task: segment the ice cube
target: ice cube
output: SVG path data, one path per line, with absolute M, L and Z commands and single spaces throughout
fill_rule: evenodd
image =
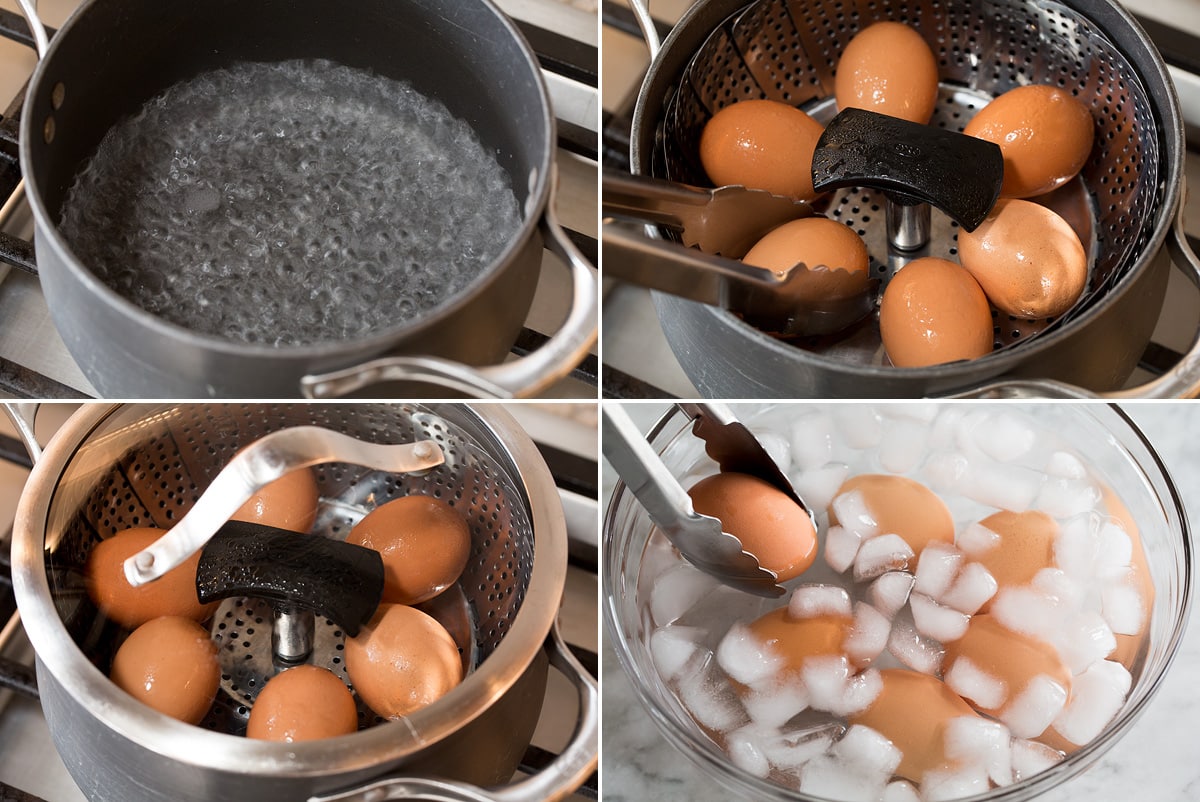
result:
M 1028 418 L 1009 412 L 983 413 L 975 426 L 971 427 L 971 438 L 975 446 L 990 457 L 1001 462 L 1011 462 L 1024 456 L 1031 451 L 1037 439 L 1037 435 Z
M 1121 581 L 1111 582 L 1104 585 L 1101 595 L 1102 601 L 1102 616 L 1115 635 L 1138 635 L 1142 629 L 1145 616 L 1145 610 L 1139 590 L 1132 583 L 1132 570 Z
M 862 493 L 858 490 L 853 490 L 836 496 L 830 504 L 834 515 L 841 526 L 857 533 L 864 539 L 871 538 L 879 533 L 878 524 L 868 508 Z
M 1043 484 L 1036 503 L 1038 509 L 1055 518 L 1063 519 L 1092 511 L 1100 503 L 1102 496 L 1099 488 L 1088 479 L 1073 479 L 1058 477 L 1051 477 Z
M 1070 453 L 1062 451 L 1055 451 L 1050 456 L 1044 469 L 1046 473 L 1052 476 L 1069 479 L 1083 479 L 1087 477 L 1087 469 L 1079 458 Z
M 695 603 L 708 594 L 717 586 L 715 580 L 689 564 L 681 563 L 665 571 L 656 578 L 651 593 L 651 613 L 654 623 L 660 627 L 669 625 L 686 613 Z
M 1121 573 L 1130 566 L 1132 558 L 1132 542 L 1129 536 L 1121 526 L 1113 521 L 1108 521 L 1102 525 L 1097 537 L 1097 552 L 1095 569 L 1098 576 L 1107 577 Z
M 777 674 L 785 664 L 783 657 L 775 650 L 761 640 L 744 624 L 735 623 L 727 632 L 718 646 L 716 654 L 718 664 L 734 680 L 746 685 L 752 685 Z
M 865 541 L 860 547 L 854 562 L 854 577 L 856 581 L 864 581 L 875 578 L 889 571 L 906 569 L 914 556 L 913 550 L 905 540 L 896 534 L 882 534 Z
M 1037 741 L 1014 738 L 1011 745 L 1011 759 L 1015 781 L 1024 780 L 1051 767 L 1061 761 L 1064 757 L 1063 753 Z
M 684 676 L 679 682 L 679 698 L 695 720 L 702 726 L 721 732 L 728 732 L 747 723 L 747 715 L 731 686 L 726 675 L 718 670 L 714 658 L 710 653 L 695 672 Z
M 764 744 L 764 752 L 772 765 L 783 771 L 796 772 L 814 758 L 825 753 L 835 739 L 841 736 L 846 727 L 836 721 L 815 726 L 789 731 L 785 730 Z
M 944 731 L 945 754 L 949 759 L 967 765 L 984 767 L 989 778 L 999 786 L 1010 785 L 1013 779 L 1009 730 L 1003 724 L 976 716 L 960 716 L 949 720 Z
M 830 704 L 829 711 L 835 715 L 843 717 L 847 717 L 865 710 L 877 699 L 883 688 L 883 683 L 881 675 L 873 669 L 868 669 L 850 677 L 844 686 L 841 698 Z
M 916 671 L 929 674 L 936 674 L 940 669 L 944 653 L 941 645 L 925 638 L 917 630 L 908 616 L 901 616 L 894 620 L 888 643 L 888 649 L 893 656 L 906 666 Z
M 891 620 L 872 606 L 864 602 L 856 602 L 854 606 L 854 623 L 843 644 L 846 653 L 854 664 L 861 667 L 869 665 L 886 647 L 891 628 Z
M 1080 674 L 1097 661 L 1101 661 L 1113 652 L 1116 647 L 1116 640 L 1114 634 L 1102 616 L 1097 612 L 1084 610 L 1069 617 L 1052 640 L 1060 657 L 1073 674 Z
M 915 575 L 916 581 L 915 590 L 932 598 L 940 600 L 941 596 L 947 591 L 960 570 L 964 557 L 963 553 L 950 544 L 931 541 L 921 553 Z
M 1066 615 L 1057 600 L 1047 596 L 1039 590 L 1027 586 L 1002 588 L 996 595 L 989 610 L 995 620 L 1010 630 L 1044 640 L 1053 642 L 1060 632 Z
M 883 431 L 882 420 L 878 412 L 869 406 L 857 404 L 839 404 L 834 406 L 832 416 L 838 427 L 841 442 L 853 449 L 863 449 L 872 448 L 881 442 Z
M 726 750 L 732 762 L 738 767 L 755 777 L 764 778 L 768 776 L 771 768 L 768 760 L 764 752 L 762 733 L 752 726 L 748 726 L 731 732 L 726 738 Z
M 870 775 L 893 775 L 902 759 L 902 754 L 890 740 L 874 729 L 861 725 L 852 725 L 838 741 L 831 747 L 829 754 L 853 770 Z
M 894 617 L 907 602 L 915 582 L 914 576 L 910 573 L 902 571 L 890 571 L 879 576 L 871 585 L 868 592 L 868 596 L 873 606 L 884 615 L 890 618 Z
M 943 603 L 967 615 L 973 615 L 989 600 L 995 595 L 998 589 L 997 581 L 980 562 L 968 562 L 962 568 L 950 588 L 940 599 Z
M 830 463 L 824 466 L 803 471 L 796 475 L 793 484 L 797 492 L 814 511 L 822 511 L 829 507 L 849 473 L 849 466 L 843 463 Z
M 762 729 L 782 727 L 793 718 L 808 708 L 809 702 L 807 693 L 802 683 L 782 679 L 774 683 L 762 682 L 755 686 L 743 699 L 744 707 L 752 722 Z
M 801 669 L 801 679 L 809 697 L 811 707 L 817 710 L 830 711 L 841 706 L 851 672 L 848 660 L 843 656 L 812 656 L 805 660 Z
M 959 435 L 963 422 L 968 416 L 968 408 L 973 405 L 958 405 L 942 404 L 939 409 L 939 413 L 931 425 L 930 446 L 935 449 L 942 450 L 957 451 L 959 447 Z
M 1063 522 L 1053 545 L 1054 562 L 1056 566 L 1074 577 L 1089 578 L 1095 574 L 1094 567 L 1098 553 L 1099 545 L 1098 536 L 1100 521 L 1096 515 L 1082 515 Z
M 898 780 L 889 783 L 884 790 L 882 798 L 882 802 L 920 802 L 920 798 L 915 787 L 909 782 L 902 780 Z
M 983 708 L 990 709 L 999 709 L 1004 703 L 1008 694 L 1007 684 L 1000 678 L 986 671 L 967 656 L 959 655 L 945 673 L 945 683 L 959 695 Z
M 1073 680 L 1069 702 L 1053 724 L 1054 729 L 1069 741 L 1077 745 L 1083 745 L 1096 738 L 1121 709 L 1131 686 L 1131 674 L 1120 663 L 1104 660 L 1095 663 Z
M 1031 469 L 1013 464 L 991 463 L 976 459 L 972 464 L 968 476 L 961 486 L 961 492 L 973 500 L 986 505 L 1015 512 L 1022 512 L 1029 509 L 1038 495 L 1044 475 Z
M 913 593 L 909 601 L 916 629 L 923 635 L 944 644 L 959 639 L 965 634 L 969 621 L 969 617 L 950 607 L 941 605 L 926 595 L 919 593 Z
M 930 424 L 937 418 L 941 408 L 940 404 L 925 402 L 916 403 L 889 403 L 882 407 L 883 415 L 890 420 L 903 421 L 911 421 Z
M 949 452 L 935 452 L 928 458 L 924 467 L 929 486 L 932 490 L 943 493 L 959 493 L 969 480 L 971 469 L 970 461 L 961 454 Z
M 925 422 L 901 419 L 886 428 L 877 453 L 878 458 L 883 468 L 891 473 L 902 474 L 910 472 L 924 460 L 927 452 L 930 429 Z
M 655 630 L 650 640 L 651 654 L 656 667 L 663 678 L 669 681 L 677 677 L 699 649 L 698 645 L 704 634 L 700 629 L 689 627 L 669 626 Z
M 752 431 L 758 441 L 783 474 L 787 474 L 793 470 L 792 447 L 789 439 L 771 430 L 767 430 L 752 426 Z
M 823 466 L 831 460 L 833 451 L 833 439 L 832 423 L 826 414 L 819 412 L 808 412 L 797 416 L 790 427 L 790 437 L 792 457 L 799 470 L 809 470 Z
M 1044 594 L 1048 599 L 1052 599 L 1058 609 L 1064 612 L 1081 609 L 1087 598 L 1087 588 L 1080 581 L 1060 569 L 1047 567 L 1038 571 L 1029 584 L 1031 588 Z
M 923 802 L 944 802 L 982 793 L 989 788 L 988 774 L 983 767 L 973 766 L 962 767 L 954 766 L 945 766 L 937 769 L 927 770 L 923 776 L 921 790 Z
M 886 778 L 880 778 L 859 773 L 829 755 L 821 755 L 809 761 L 802 772 L 800 787 L 801 792 L 826 799 L 834 799 L 840 802 L 876 802 L 880 794 Z
M 852 608 L 849 595 L 845 589 L 836 585 L 806 584 L 798 587 L 793 591 L 789 603 L 788 612 L 792 617 L 803 619 L 831 615 L 848 617 L 852 615 Z
M 968 555 L 977 557 L 991 550 L 999 545 L 1001 538 L 999 534 L 978 523 L 972 523 L 956 535 L 956 546 Z
M 843 573 L 852 565 L 862 542 L 862 537 L 856 532 L 841 526 L 830 526 L 826 534 L 825 547 L 825 555 L 826 563 L 836 572 Z
M 1067 698 L 1067 692 L 1061 684 L 1047 676 L 1039 674 L 1030 679 L 1022 689 L 1014 695 L 998 717 L 1006 724 L 1014 735 L 1020 738 L 1035 738 L 1042 734 L 1057 717 L 1065 705 Z

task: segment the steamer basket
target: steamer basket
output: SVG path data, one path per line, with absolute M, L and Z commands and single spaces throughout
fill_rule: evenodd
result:
M 636 171 L 691 184 L 711 185 L 698 159 L 699 135 L 714 112 L 737 101 L 765 98 L 800 107 L 824 124 L 837 112 L 832 83 L 840 53 L 859 30 L 878 20 L 900 21 L 918 30 L 936 55 L 940 79 L 939 97 L 931 125 L 959 132 L 992 97 L 1023 84 L 1049 84 L 1068 90 L 1090 108 L 1096 125 L 1094 148 L 1079 178 L 1040 200 L 1060 212 L 1079 232 L 1092 262 L 1087 289 L 1073 308 L 1057 320 L 1021 321 L 993 310 L 996 351 L 978 361 L 925 369 L 895 369 L 885 363 L 876 317 L 839 337 L 775 343 L 726 312 L 715 311 L 703 325 L 727 336 L 749 338 L 773 353 L 775 375 L 788 358 L 776 349 L 794 352 L 792 360 L 814 370 L 851 374 L 855 381 L 883 379 L 884 387 L 862 389 L 860 395 L 942 393 L 1005 373 L 1063 339 L 1063 333 L 1087 324 L 1117 295 L 1121 295 L 1161 247 L 1176 211 L 1181 179 L 1181 129 L 1175 96 L 1155 51 L 1129 16 L 1113 3 L 1084 0 L 896 0 L 762 0 L 749 4 L 735 0 L 712 0 L 693 7 L 667 39 L 643 85 L 634 122 L 632 162 Z M 916 254 L 889 253 L 884 193 L 866 187 L 838 190 L 817 201 L 818 211 L 851 227 L 865 239 L 871 254 L 871 273 L 885 284 L 913 256 L 931 255 L 957 261 L 957 224 L 935 211 L 929 247 Z M 688 367 L 699 340 L 672 327 L 672 316 L 693 314 L 682 301 L 660 297 L 655 299 L 668 336 L 685 369 L 705 394 L 738 396 L 803 394 L 793 381 L 786 388 L 730 387 L 713 378 L 711 367 Z M 1100 391 L 1120 386 L 1139 358 L 1145 341 L 1117 350 L 1103 344 L 1113 365 L 1084 384 Z M 1128 340 L 1149 339 L 1166 286 L 1164 278 L 1137 303 L 1152 306 L 1125 335 Z M 1078 381 L 1069 367 L 1058 373 L 1041 369 L 1041 375 Z
M 130 768 L 123 761 L 143 748 L 169 767 L 154 772 L 201 772 L 206 784 L 181 791 L 159 778 L 154 798 L 208 798 L 231 782 L 238 792 L 220 798 L 292 798 L 346 785 L 398 766 L 487 785 L 508 781 L 532 734 L 545 678 L 542 644 L 554 623 L 565 577 L 565 531 L 542 497 L 556 499 L 550 479 L 533 446 L 503 413 L 476 411 L 461 405 L 297 405 L 89 406 L 61 446 L 59 436 L 39 463 L 26 495 L 13 553 L 19 604 L 39 658 L 39 683 L 57 746 L 83 789 Z M 126 632 L 95 609 L 84 587 L 83 565 L 94 544 L 130 526 L 172 527 L 238 450 L 272 431 L 296 425 L 319 425 L 375 444 L 434 439 L 445 453 L 445 464 L 423 474 L 393 474 L 338 462 L 313 467 L 320 500 L 312 535 L 341 539 L 368 511 L 395 498 L 419 492 L 446 500 L 469 521 L 472 545 L 466 569 L 456 585 L 421 607 L 445 624 L 458 643 L 467 676 L 443 698 L 398 722 L 382 721 L 360 703 L 360 731 L 349 736 L 302 744 L 269 744 L 241 738 L 255 697 L 265 681 L 279 670 L 271 654 L 271 605 L 255 599 L 226 599 L 210 621 L 223 672 L 217 701 L 198 729 L 167 719 L 133 701 L 105 679 L 111 659 Z M 506 742 L 497 754 L 453 754 L 458 730 L 485 716 L 505 693 L 534 710 L 531 720 L 507 720 L 507 730 L 491 725 L 493 740 Z M 69 758 L 82 745 L 68 705 L 81 704 L 102 724 L 137 745 L 113 756 L 103 744 L 83 762 Z M 344 634 L 333 621 L 318 619 L 312 663 L 327 667 L 349 684 L 342 658 Z M 44 575 L 27 577 L 23 562 L 44 551 Z M 118 781 L 92 798 L 122 799 Z M 71 699 L 56 701 L 59 681 Z M 420 763 L 435 752 L 433 770 Z

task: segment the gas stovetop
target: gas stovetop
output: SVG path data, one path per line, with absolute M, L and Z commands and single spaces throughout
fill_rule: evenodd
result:
M 698 392 L 680 367 L 663 334 L 648 290 L 606 279 L 603 289 L 603 397 L 630 398 L 697 397 Z M 633 14 L 624 0 L 604 0 L 602 7 L 604 53 L 602 162 L 605 167 L 629 170 L 629 137 L 638 89 L 649 60 Z M 1181 99 L 1188 130 L 1187 176 L 1192 187 L 1200 185 L 1200 5 L 1190 0 L 1132 0 L 1123 4 L 1138 17 L 1167 62 Z M 1200 293 L 1178 268 L 1172 270 L 1165 303 L 1151 341 L 1128 385 L 1140 385 L 1175 365 L 1193 344 L 1200 321 Z M 662 38 L 695 0 L 654 0 L 649 4 Z M 1194 201 L 1187 203 L 1186 228 L 1192 239 L 1200 235 L 1200 208 Z
M 25 84 L 36 62 L 28 29 L 14 0 L 1 0 L 0 5 L 0 107 L 5 109 L 0 119 L 0 397 L 57 398 L 93 397 L 98 394 L 66 349 L 51 320 L 38 283 L 31 245 L 33 226 L 29 210 L 18 187 L 17 132 Z M 498 0 L 497 4 L 515 20 L 537 54 L 545 75 L 558 122 L 558 188 L 555 204 L 561 223 L 593 265 L 597 258 L 597 213 L 596 198 L 599 101 L 596 0 Z M 557 329 L 571 296 L 561 270 L 546 252 L 535 301 L 513 353 L 518 356 L 536 348 Z M 547 390 L 545 397 L 596 398 L 597 360 L 591 356 L 568 377 Z M 38 8 L 47 26 L 59 27 L 80 0 L 42 0 Z

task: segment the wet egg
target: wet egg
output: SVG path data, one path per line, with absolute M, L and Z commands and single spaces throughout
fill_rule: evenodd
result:
M 208 617 L 216 605 L 202 605 L 198 599 L 195 585 L 200 553 L 195 554 L 160 578 L 139 587 L 132 586 L 126 578 L 123 564 L 126 559 L 147 547 L 164 535 L 166 530 L 151 528 L 136 528 L 121 532 L 96 544 L 89 554 L 85 568 L 89 596 L 101 612 L 124 627 L 132 629 L 152 619 L 162 616 L 180 616 L 200 621 Z
M 823 130 L 822 125 L 799 109 L 772 100 L 747 100 L 727 106 L 716 113 L 703 129 L 700 141 L 700 159 L 709 178 L 715 186 L 740 185 L 802 200 L 812 200 L 816 195 L 812 183 L 811 171 L 813 152 Z
M 770 652 L 783 660 L 781 671 L 784 675 L 798 675 L 808 660 L 821 657 L 836 657 L 845 655 L 845 642 L 853 626 L 853 617 L 827 614 L 801 618 L 790 615 L 788 608 L 784 607 L 770 611 L 749 624 L 748 628 L 753 637 Z
M 898 367 L 923 367 L 982 357 L 994 350 L 994 326 L 988 299 L 978 281 L 960 265 L 934 257 L 924 257 L 908 263 L 889 282 L 881 299 L 879 325 L 884 348 L 892 364 Z
M 308 468 L 290 472 L 262 488 L 231 516 L 231 520 L 250 522 L 287 530 L 305 533 L 311 531 L 318 509 L 318 488 L 312 473 Z
M 859 108 L 922 124 L 929 123 L 938 95 L 937 62 L 929 46 L 916 30 L 897 22 L 878 22 L 857 33 L 847 46 L 838 62 L 835 80 L 835 92 L 838 109 Z
M 1088 273 L 1088 258 L 1079 237 L 1067 222 L 1052 210 L 1030 201 L 1020 200 L 1000 200 L 982 224 L 972 232 L 960 231 L 958 239 L 961 263 L 979 283 L 987 297 L 999 309 L 1018 318 L 1039 319 L 1059 316 L 1072 307 L 1085 290 Z
M 954 521 L 945 503 L 926 486 L 906 477 L 884 474 L 860 474 L 845 481 L 836 495 L 857 491 L 861 493 L 864 505 L 877 524 L 879 533 L 898 534 L 918 554 L 931 542 L 953 543 L 955 534 Z M 836 524 L 838 520 L 831 509 L 831 524 Z
M 847 271 L 856 277 L 854 288 L 858 291 L 865 289 L 869 276 L 869 253 L 863 239 L 846 225 L 824 217 L 809 217 L 788 222 L 774 229 L 759 240 L 742 258 L 745 263 L 785 274 L 800 262 L 811 269 L 820 266 Z
M 390 501 L 371 511 L 352 530 L 346 541 L 379 551 L 382 557 L 385 571 L 384 602 L 401 604 L 414 604 L 432 598 L 454 583 L 462 573 L 470 552 L 471 538 L 469 527 L 463 516 L 446 502 L 431 496 L 415 494 Z
M 354 732 L 358 726 L 357 708 L 352 694 L 340 679 L 327 669 L 311 665 L 299 665 L 284 671 L 269 679 L 261 690 L 252 707 L 247 728 L 247 737 L 272 741 L 293 742 L 323 739 Z
M 190 724 L 198 724 L 209 710 L 217 692 L 220 676 L 216 645 L 212 641 L 207 630 L 190 618 L 167 616 L 150 620 L 135 629 L 123 643 L 114 656 L 110 676 L 114 683 L 139 701 L 168 716 Z
M 817 554 L 817 536 L 809 515 L 785 493 L 764 480 L 747 474 L 724 472 L 699 480 L 688 492 L 697 513 L 714 517 L 721 521 L 722 530 L 737 537 L 745 550 L 757 557 L 760 565 L 776 573 L 781 582 L 797 577 L 811 566 Z
M 985 518 L 978 523 L 998 537 L 985 547 L 971 552 L 971 559 L 982 564 L 996 581 L 1000 588 L 1028 585 L 1039 571 L 1054 565 L 1054 543 L 1059 533 L 1059 526 L 1053 518 L 1041 511 L 1027 511 L 1021 512 L 1001 511 Z M 990 602 L 984 605 L 985 610 L 990 606 Z
M 964 127 L 964 133 L 992 142 L 1000 147 L 1004 160 L 1004 178 L 1000 196 L 1007 198 L 1026 198 L 1046 193 L 1066 183 L 1079 173 L 1091 151 L 1094 135 L 1094 123 L 1088 108 L 1068 91 L 1052 86 L 1030 85 L 1016 88 L 1002 94 L 989 103 Z
M 455 641 L 438 621 L 416 608 L 394 604 L 383 604 L 367 626 L 356 637 L 345 639 L 345 655 L 347 672 L 357 694 L 377 715 L 391 719 L 406 716 L 436 701 L 462 681 L 462 661 Z

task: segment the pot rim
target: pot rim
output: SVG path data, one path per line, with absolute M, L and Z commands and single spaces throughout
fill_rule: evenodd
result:
M 1058 0 L 1093 21 L 1098 13 L 1110 17 L 1103 31 L 1110 34 L 1113 23 L 1123 25 L 1126 33 L 1141 42 L 1145 64 L 1140 60 L 1134 65 L 1159 119 L 1163 193 L 1152 234 L 1123 277 L 1071 321 L 1010 348 L 1001 349 L 976 360 L 967 360 L 926 367 L 897 367 L 851 363 L 791 346 L 745 323 L 730 311 L 657 293 L 665 301 L 703 308 L 695 311 L 713 326 L 745 339 L 780 358 L 869 381 L 887 378 L 945 388 L 950 392 L 968 389 L 979 382 L 971 376 L 967 384 L 953 383 L 964 375 L 987 369 L 991 376 L 1000 376 L 1053 347 L 1100 316 L 1150 268 L 1180 210 L 1183 189 L 1185 132 L 1179 98 L 1164 61 L 1130 12 L 1112 0 Z M 631 166 L 636 173 L 647 173 L 653 147 L 643 153 L 642 138 L 635 133 L 655 119 L 662 101 L 649 98 L 662 63 L 694 19 L 713 13 L 707 7 L 720 1 L 734 13 L 755 0 L 707 0 L 691 7 L 664 41 L 639 90 L 633 119 L 634 133 L 630 144 Z M 1162 94 L 1150 89 L 1149 79 Z
M 39 663 L 73 700 L 118 735 L 157 755 L 206 770 L 263 776 L 316 777 L 377 768 L 381 771 L 442 741 L 495 703 L 520 677 L 541 649 L 555 622 L 565 585 L 567 556 L 565 515 L 557 501 L 554 479 L 532 440 L 508 412 L 497 405 L 462 405 L 509 451 L 529 507 L 535 545 L 533 565 L 524 601 L 509 630 L 490 656 L 447 695 L 403 720 L 386 722 L 357 732 L 319 741 L 288 743 L 261 741 L 207 730 L 161 715 L 119 689 L 84 655 L 65 628 L 51 597 L 44 559 L 45 526 L 52 497 L 64 469 L 95 429 L 124 405 L 92 403 L 75 412 L 52 439 L 31 472 L 17 509 L 12 541 L 12 575 L 18 609 Z
M 546 84 L 531 46 L 510 17 L 503 13 L 493 0 L 472 0 L 504 28 L 525 57 L 531 85 L 538 95 L 544 124 L 541 133 L 546 143 L 540 162 L 529 177 L 529 194 L 523 206 L 521 224 L 499 255 L 470 283 L 442 305 L 412 321 L 383 328 L 361 337 L 297 345 L 272 346 L 259 343 L 246 343 L 197 332 L 154 315 L 120 295 L 96 277 L 70 249 L 50 215 L 36 180 L 26 180 L 26 196 L 34 214 L 36 245 L 50 247 L 75 278 L 126 317 L 138 321 L 156 335 L 192 346 L 239 357 L 267 357 L 303 360 L 330 360 L 348 357 L 347 350 L 383 352 L 458 313 L 472 299 L 500 279 L 501 267 L 514 259 L 527 241 L 536 235 L 543 215 L 555 192 L 551 180 L 557 125 Z M 46 67 L 79 20 L 94 7 L 112 0 L 85 0 L 51 38 L 46 54 L 40 58 L 28 83 L 27 96 L 36 97 L 45 80 Z M 30 150 L 40 128 L 32 118 L 34 103 L 25 103 L 20 124 L 19 159 L 22 175 L 35 177 Z
M 1198 554 L 1192 545 L 1190 525 L 1179 487 L 1151 442 L 1128 414 L 1115 404 L 1071 405 L 1093 416 L 1110 412 L 1116 423 L 1124 426 L 1134 445 L 1145 449 L 1146 463 L 1130 452 L 1129 456 L 1143 473 L 1156 472 L 1163 481 L 1167 493 L 1162 509 L 1169 526 L 1177 515 L 1178 533 L 1183 551 L 1181 589 L 1182 606 L 1169 629 L 1166 658 L 1131 705 L 1135 684 L 1120 711 L 1097 737 L 1065 757 L 1060 763 L 1013 784 L 956 800 L 960 802 L 1021 802 L 1056 787 L 1087 769 L 1122 737 L 1158 691 L 1179 651 L 1193 603 Z M 602 531 L 606 552 L 602 581 L 604 622 L 619 664 L 638 701 L 665 739 L 676 749 L 728 788 L 736 788 L 745 794 L 752 787 L 761 798 L 817 802 L 813 796 L 752 776 L 718 754 L 712 742 L 696 728 L 685 728 L 660 708 L 651 690 L 639 676 L 637 661 L 628 642 L 638 634 L 627 630 L 618 606 L 625 589 L 614 584 L 622 575 L 620 567 L 629 545 L 628 538 L 613 528 L 619 506 L 639 504 L 619 477 L 605 510 Z M 683 413 L 673 404 L 653 425 L 645 436 L 659 453 L 683 430 L 669 428 Z M 669 434 L 672 440 L 660 445 L 652 442 L 662 434 Z M 1129 452 L 1129 442 L 1117 440 L 1117 447 Z M 814 401 L 794 401 L 792 406 L 820 404 Z M 975 405 L 980 402 L 939 402 Z M 621 548 L 614 548 L 614 541 L 621 539 Z M 635 555 L 640 567 L 642 556 Z M 683 415 L 684 430 L 688 419 Z M 760 403 L 763 407 L 776 404 Z

